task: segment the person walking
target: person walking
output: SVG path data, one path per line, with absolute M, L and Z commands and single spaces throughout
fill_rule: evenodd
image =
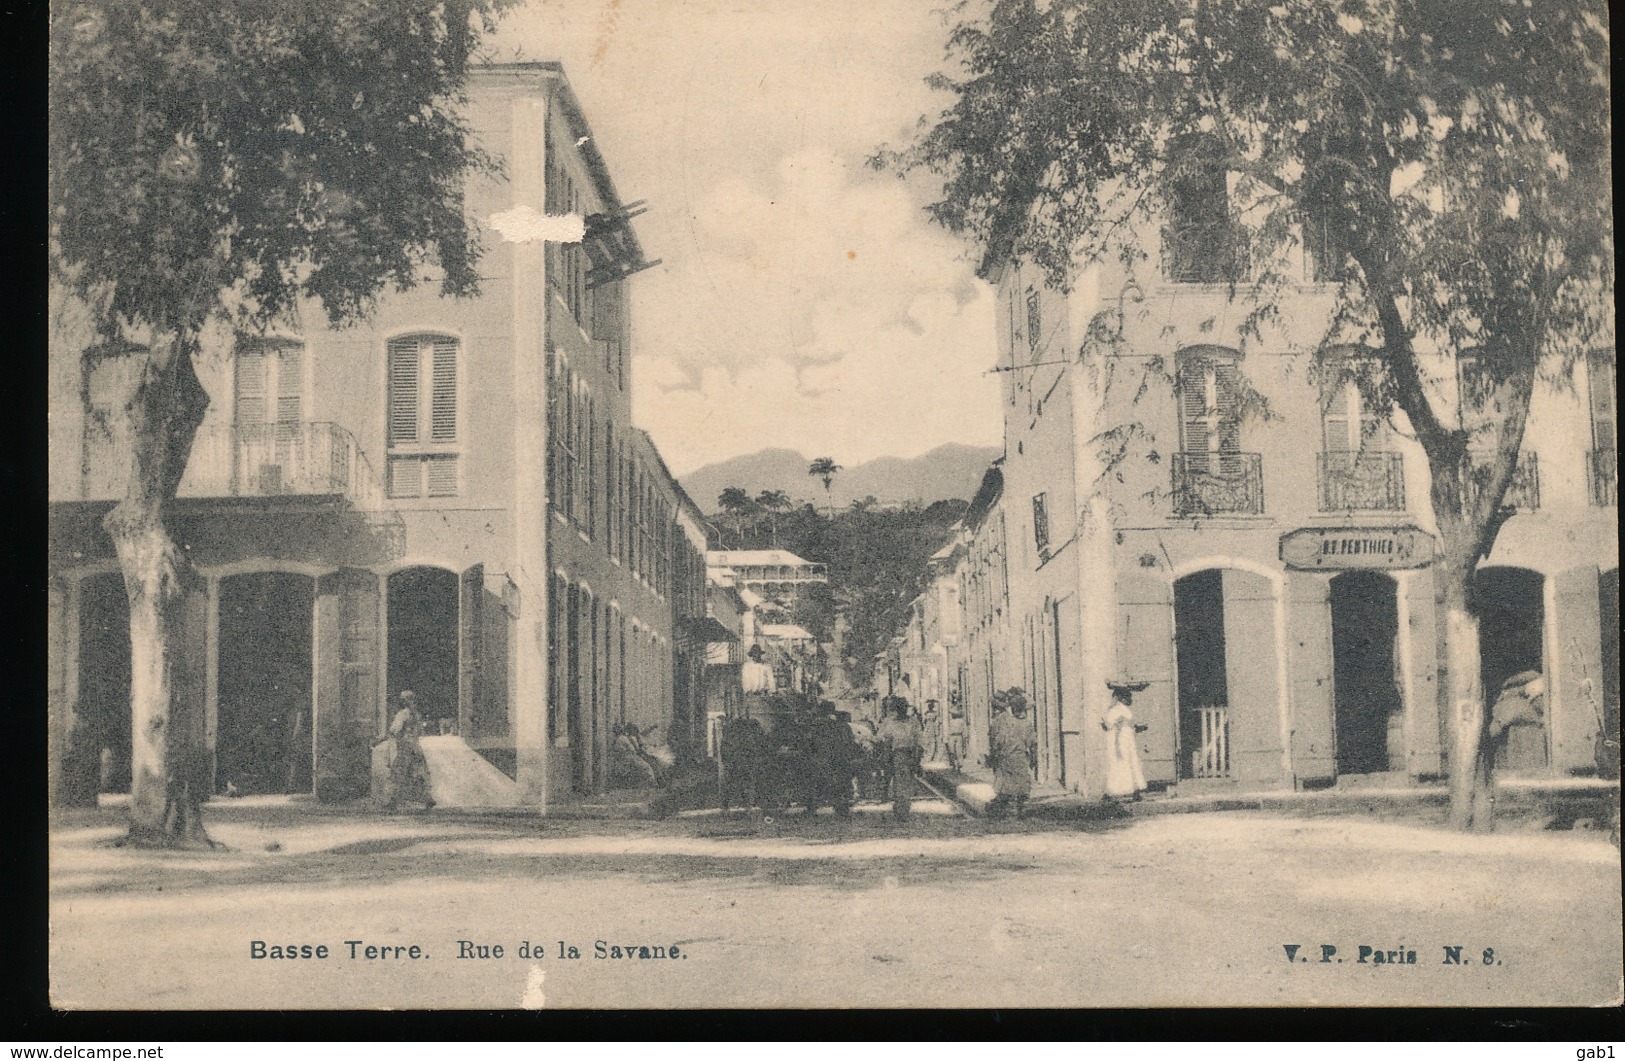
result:
M 1022 818 L 1031 793 L 1036 765 L 1036 734 L 1026 719 L 1028 706 L 1024 691 L 1018 687 L 1012 687 L 994 695 L 993 699 L 994 717 L 990 724 L 990 743 L 989 762 L 995 773 L 995 796 L 987 808 L 990 817 L 1011 815 Z
M 922 748 L 922 734 L 920 724 L 912 717 L 909 702 L 903 697 L 888 697 L 883 704 L 889 715 L 877 732 L 877 741 L 885 751 L 889 770 L 889 795 L 893 803 L 892 815 L 901 819 L 909 817 L 911 813 L 916 768 L 919 762 Z
M 1139 756 L 1137 733 L 1149 728 L 1144 724 L 1136 723 L 1131 707 L 1133 693 L 1144 690 L 1149 683 L 1119 681 L 1107 683 L 1112 692 L 1112 703 L 1100 722 L 1107 735 L 1107 766 L 1105 782 L 1107 798 L 1139 800 L 1147 786 Z
M 436 805 L 431 795 L 427 763 L 420 742 L 423 724 L 415 692 L 405 689 L 398 696 L 399 707 L 391 721 L 389 729 L 390 752 L 388 776 L 389 782 L 384 806 L 392 811 L 402 802 L 423 804 L 426 813 Z
M 838 817 L 848 817 L 851 812 L 855 768 L 861 752 L 848 724 L 839 717 L 833 701 L 820 701 L 817 717 L 813 721 L 811 736 L 812 769 L 814 789 L 806 805 L 807 814 L 814 814 L 819 806 L 830 805 Z

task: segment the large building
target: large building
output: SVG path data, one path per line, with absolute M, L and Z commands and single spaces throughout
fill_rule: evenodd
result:
M 331 800 L 367 792 L 370 751 L 400 690 L 416 690 L 432 731 L 453 734 L 504 777 L 510 802 L 539 807 L 604 787 L 611 727 L 625 720 L 660 729 L 677 747 L 698 740 L 698 677 L 683 625 L 704 612 L 704 529 L 647 436 L 631 424 L 628 278 L 647 264 L 576 96 L 556 63 L 487 66 L 471 73 L 467 117 L 485 148 L 505 161 L 505 179 L 471 181 L 465 206 L 487 234 L 512 231 L 511 220 L 571 214 L 585 218 L 582 243 L 487 239 L 482 296 L 462 301 L 440 298 L 431 286 L 385 297 L 365 325 L 333 331 L 315 306 L 267 335 L 213 337 L 198 369 L 212 400 L 167 525 L 202 575 L 188 644 L 217 791 L 312 793 Z M 119 446 L 80 405 L 82 387 L 93 405 L 115 403 L 128 381 L 109 363 L 85 379 L 67 309 L 51 350 L 51 687 L 53 784 L 58 801 L 82 802 L 99 788 L 129 783 L 128 623 L 122 583 L 101 519 L 123 488 Z
M 962 680 L 976 735 L 987 690 L 1021 684 L 1033 699 L 1040 781 L 1098 796 L 1102 788 L 1108 679 L 1148 682 L 1134 700 L 1145 770 L 1152 783 L 1200 788 L 1320 786 L 1349 778 L 1430 779 L 1447 770 L 1444 655 L 1428 465 L 1401 417 L 1381 418 L 1362 403 L 1359 359 L 1316 358 L 1334 303 L 1312 253 L 1288 263 L 1302 279 L 1284 294 L 1279 314 L 1260 323 L 1231 291 L 1248 269 L 1234 233 L 1212 232 L 1211 218 L 1237 216 L 1235 204 L 1176 204 L 1161 221 L 1134 230 L 1139 251 L 1081 268 L 1063 294 L 1008 243 L 990 249 L 982 271 L 996 285 L 1006 437 L 995 502 L 975 505 L 960 563 L 967 671 Z M 1522 456 L 1506 503 L 1514 509 L 1478 573 L 1483 681 L 1490 690 L 1518 671 L 1541 670 L 1549 681 L 1543 723 L 1513 730 L 1501 754 L 1504 771 L 1545 778 L 1596 772 L 1601 732 L 1619 732 L 1618 577 L 1614 350 L 1598 348 L 1576 365 L 1571 378 L 1538 381 Z M 1432 387 L 1464 418 L 1486 416 L 1469 359 L 1437 356 L 1425 368 Z M 989 518 L 998 514 L 1004 555 L 990 563 Z

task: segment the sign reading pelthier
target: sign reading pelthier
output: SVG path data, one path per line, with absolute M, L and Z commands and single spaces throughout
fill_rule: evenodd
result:
M 1291 532 L 1280 539 L 1280 556 L 1289 568 L 1302 570 L 1393 569 L 1421 568 L 1428 565 L 1434 557 L 1434 539 L 1414 526 L 1397 528 L 1305 528 Z

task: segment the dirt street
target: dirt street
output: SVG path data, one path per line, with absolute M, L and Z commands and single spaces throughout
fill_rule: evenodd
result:
M 233 850 L 211 855 L 138 852 L 106 846 L 121 830 L 109 812 L 60 820 L 53 826 L 51 976 L 54 1004 L 71 1008 L 465 1008 L 822 1006 L 1539 1005 L 1619 1002 L 1621 953 L 1619 853 L 1597 833 L 1517 831 L 1476 838 L 1394 821 L 1236 813 L 1167 816 L 1091 826 L 990 824 L 927 805 L 908 826 L 863 813 L 851 821 L 698 817 L 662 822 L 543 822 L 503 818 L 313 816 L 290 806 L 240 807 L 213 815 L 211 832 Z

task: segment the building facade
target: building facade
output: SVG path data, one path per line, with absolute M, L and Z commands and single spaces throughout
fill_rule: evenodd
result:
M 1242 242 L 1179 228 L 1177 213 L 1136 233 L 1144 257 L 1091 264 L 1063 294 L 1015 253 L 991 254 L 984 271 L 996 285 L 1007 446 L 1001 472 L 1008 533 L 1010 647 L 992 662 L 1029 691 L 1039 742 L 1039 780 L 1095 795 L 1101 792 L 1108 679 L 1149 683 L 1134 699 L 1146 775 L 1155 784 L 1205 787 L 1322 785 L 1353 777 L 1434 778 L 1446 770 L 1445 657 L 1427 462 L 1399 415 L 1387 420 L 1366 409 L 1359 381 L 1369 365 L 1316 355 L 1332 315 L 1332 294 L 1310 253 L 1291 264 L 1304 277 L 1260 328 L 1231 284 L 1245 279 L 1245 262 L 1222 249 Z M 1528 669 L 1549 679 L 1543 724 L 1514 730 L 1501 753 L 1507 772 L 1555 778 L 1597 771 L 1599 733 L 1618 726 L 1618 587 L 1614 351 L 1606 348 L 1580 360 L 1570 380 L 1538 382 L 1517 474 L 1506 501 L 1514 510 L 1478 574 L 1484 687 Z M 1431 385 L 1465 419 L 1492 415 L 1475 394 L 1470 362 L 1439 355 L 1426 368 Z M 987 609 L 967 587 L 967 630 L 987 621 Z
M 586 219 L 583 243 L 489 239 L 482 295 L 458 302 L 424 289 L 384 297 L 367 323 L 339 332 L 312 306 L 266 336 L 214 336 L 198 367 L 212 401 L 167 525 L 201 575 L 191 648 L 217 791 L 314 793 L 321 799 L 347 799 L 367 792 L 370 745 L 382 735 L 393 697 L 414 689 L 432 732 L 454 734 L 508 778 L 512 803 L 538 807 L 604 786 L 611 726 L 619 719 L 667 730 L 680 720 L 675 682 L 682 619 L 703 601 L 703 541 L 681 527 L 682 494 L 647 437 L 631 425 L 628 278 L 647 264 L 577 101 L 557 63 L 486 66 L 471 73 L 467 117 L 486 149 L 505 160 L 506 180 L 473 180 L 464 200 L 472 218 L 490 233 L 514 217 L 572 213 Z M 51 360 L 51 699 L 55 796 L 71 803 L 96 794 L 87 757 L 101 760 L 113 788 L 128 771 L 128 631 L 121 578 L 99 521 L 123 490 L 118 442 L 80 408 L 80 388 L 104 408 L 129 384 L 110 363 L 84 379 L 71 327 L 59 329 Z

